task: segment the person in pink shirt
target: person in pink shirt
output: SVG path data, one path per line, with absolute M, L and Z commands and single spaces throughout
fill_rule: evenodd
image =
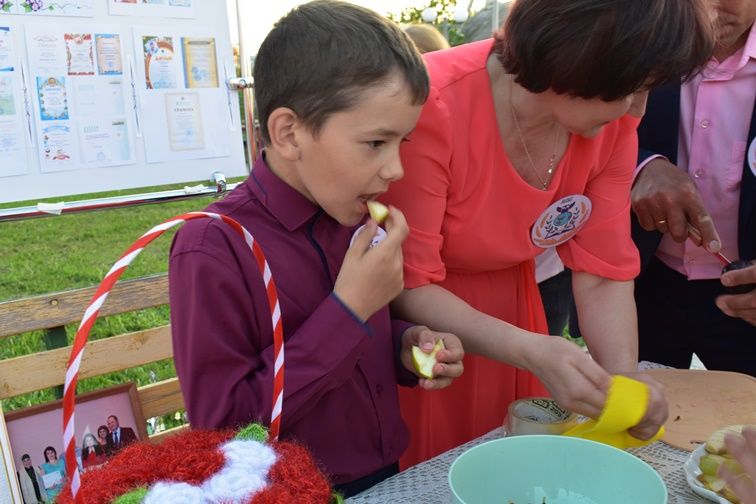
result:
M 611 374 L 633 374 L 638 367 L 633 282 L 640 265 L 630 234 L 630 191 L 637 153 L 636 127 L 643 112 L 647 87 L 688 76 L 707 60 L 713 45 L 710 21 L 701 2 L 685 0 L 517 0 L 502 30 L 494 38 L 424 55 L 431 78 L 431 91 L 416 128 L 401 149 L 406 178 L 393 184 L 384 199 L 404 211 L 411 231 L 403 246 L 405 290 L 391 305 L 397 316 L 460 336 L 466 349 L 465 374 L 436 396 L 400 389 L 401 411 L 413 434 L 403 465 L 416 463 L 500 426 L 513 399 L 549 393 L 565 408 L 596 418 L 603 409 Z M 540 336 L 548 331 L 535 276 L 534 258 L 552 246 L 574 274 L 573 287 L 584 335 L 593 358 L 566 339 Z M 656 383 L 645 377 L 651 385 L 650 404 L 645 416 L 630 433 L 647 440 L 667 418 L 666 400 Z
M 730 260 L 756 260 L 756 28 L 756 0 L 707 0 L 715 20 L 717 43 L 713 57 L 704 70 L 689 81 L 651 92 L 646 116 L 639 127 L 639 170 L 632 191 L 632 204 L 637 220 L 633 235 L 642 255 L 644 266 L 636 286 L 641 358 L 681 368 L 689 368 L 694 351 L 709 369 L 739 371 L 756 377 L 756 288 L 745 288 L 741 294 L 725 294 L 725 286 L 756 284 L 756 266 L 722 275 L 723 263 L 711 252 L 720 252 Z

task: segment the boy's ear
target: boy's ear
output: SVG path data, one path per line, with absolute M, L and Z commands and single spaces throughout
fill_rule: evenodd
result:
M 302 126 L 296 113 L 288 107 L 279 107 L 270 114 L 268 120 L 268 130 L 272 147 L 285 159 L 292 161 L 298 160 L 300 156 L 300 149 L 297 140 L 297 135 L 298 131 Z

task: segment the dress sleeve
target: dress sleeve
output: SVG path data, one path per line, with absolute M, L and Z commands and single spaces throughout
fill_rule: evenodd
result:
M 189 223 L 178 234 L 173 246 L 169 267 L 169 287 L 174 358 L 190 421 L 197 428 L 214 428 L 243 425 L 251 421 L 269 422 L 272 408 L 274 361 L 272 324 L 263 280 L 252 258 L 247 262 L 239 259 L 249 252 L 239 240 L 232 240 L 216 225 L 201 227 Z M 304 418 L 325 394 L 349 380 L 359 358 L 363 355 L 372 336 L 369 328 L 354 317 L 334 295 L 327 296 L 297 331 L 286 335 L 286 381 L 282 429 Z
M 432 87 L 430 97 L 424 106 L 416 127 L 402 147 L 401 158 L 405 174 L 403 179 L 393 183 L 383 200 L 397 207 L 405 214 L 410 228 L 410 233 L 403 246 L 405 287 L 414 288 L 443 280 L 447 274 L 441 255 L 443 243 L 442 228 L 446 210 L 448 192 L 450 184 L 450 169 L 452 138 L 449 112 L 436 89 Z
M 584 193 L 592 202 L 592 214 L 585 226 L 576 236 L 558 249 L 559 254 L 566 266 L 575 271 L 583 271 L 614 280 L 622 281 L 634 279 L 639 271 L 639 261 L 638 252 L 631 238 L 630 225 L 630 192 L 637 158 L 638 148 L 636 128 L 640 119 L 627 115 L 619 120 L 613 132 L 607 132 L 600 148 L 606 151 L 598 155 L 601 165 L 589 176 Z

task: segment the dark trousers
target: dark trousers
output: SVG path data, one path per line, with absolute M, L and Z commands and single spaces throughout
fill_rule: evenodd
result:
M 571 284 L 571 271 L 565 268 L 562 272 L 552 277 L 545 280 L 538 284 L 539 291 L 541 296 L 545 311 L 550 335 L 556 335 L 561 336 L 570 317 L 570 308 L 573 303 Z
M 685 276 L 669 268 L 655 257 L 636 281 L 635 295 L 638 312 L 640 359 L 659 363 L 678 368 L 689 368 L 694 351 L 708 369 L 736 371 L 756 376 L 756 328 L 741 319 L 729 317 L 720 311 L 715 304 L 716 296 L 723 294 L 723 287 L 718 279 L 689 281 Z
M 399 471 L 399 464 L 397 462 L 359 479 L 347 483 L 334 485 L 334 490 L 342 494 L 346 498 L 353 496 L 365 490 L 398 473 Z

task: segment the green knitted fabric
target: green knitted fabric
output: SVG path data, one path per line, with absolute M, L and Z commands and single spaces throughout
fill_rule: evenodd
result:
M 132 491 L 117 498 L 112 504 L 137 504 L 141 503 L 148 492 L 148 489 L 144 487 L 140 487 Z
M 268 438 L 268 432 L 266 428 L 261 425 L 256 423 L 253 423 L 239 431 L 239 432 L 235 437 L 235 439 L 240 440 L 253 440 L 262 443 L 266 442 Z

